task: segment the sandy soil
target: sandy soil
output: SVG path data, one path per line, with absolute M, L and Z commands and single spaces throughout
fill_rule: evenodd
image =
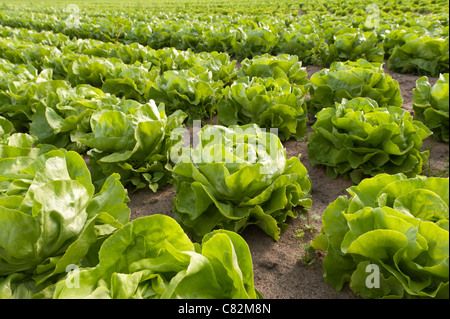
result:
M 288 220 L 288 227 L 281 235 L 279 241 L 275 242 L 259 228 L 250 226 L 241 234 L 248 244 L 251 250 L 254 266 L 254 274 L 255 286 L 265 299 L 348 299 L 357 298 L 347 286 L 340 293 L 323 281 L 322 266 L 323 254 L 314 256 L 316 260 L 310 265 L 305 265 L 301 257 L 305 253 L 301 246 L 302 242 L 309 243 L 320 230 L 320 219 L 309 222 L 318 228 L 315 233 L 307 232 L 302 241 L 296 237 L 297 230 L 303 228 L 306 222 L 300 218 Z M 291 140 L 284 143 L 288 157 L 301 155 L 301 161 L 308 171 L 312 182 L 312 198 L 313 204 L 309 216 L 316 214 L 321 216 L 326 207 L 339 196 L 346 194 L 346 188 L 352 186 L 351 182 L 341 177 L 333 180 L 328 177 L 323 167 L 312 167 L 309 162 L 306 142 L 299 142 Z M 129 194 L 131 200 L 129 204 L 133 219 L 154 213 L 158 213 L 173 216 L 172 209 L 173 198 L 177 195 L 171 186 L 165 186 L 154 193 L 150 190 L 142 190 Z M 424 141 L 423 148 L 431 150 L 429 167 L 438 170 L 442 170 L 449 164 L 444 161 L 449 158 L 449 144 L 437 142 L 430 138 Z M 404 100 L 404 108 L 412 112 L 412 99 L 415 82 L 420 76 L 396 74 L 386 70 L 390 74 L 399 82 Z M 309 76 L 322 68 L 312 66 L 307 68 Z M 311 131 L 312 120 L 308 124 L 308 135 Z M 438 79 L 429 79 L 432 84 Z

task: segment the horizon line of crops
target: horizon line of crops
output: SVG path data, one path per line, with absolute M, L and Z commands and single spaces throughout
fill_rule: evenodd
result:
M 419 15 L 411 13 L 405 13 L 397 17 L 382 13 L 377 16 L 365 11 L 358 15 L 340 17 L 335 15 L 315 16 L 304 15 L 297 18 L 289 17 L 258 16 L 254 17 L 238 16 L 208 16 L 165 13 L 159 16 L 125 12 L 91 16 L 77 13 L 74 28 L 71 24 L 73 17 L 63 10 L 59 16 L 35 13 L 11 12 L 0 13 L 0 21 L 4 26 L 32 28 L 39 31 L 49 30 L 77 38 L 93 38 L 106 42 L 117 42 L 128 44 L 135 42 L 157 49 L 171 46 L 181 50 L 191 49 L 195 52 L 210 51 L 225 52 L 239 60 L 266 53 L 273 55 L 284 53 L 298 55 L 305 65 L 315 65 L 329 66 L 332 62 L 364 58 L 371 62 L 381 62 L 389 58 L 388 68 L 403 73 L 415 73 L 435 76 L 448 70 L 448 62 L 445 57 L 448 56 L 448 15 L 444 14 Z M 370 19 L 378 19 L 374 25 Z M 406 42 L 414 42 L 413 46 Z
M 212 2 L 207 0 L 171 0 L 162 2 L 158 0 L 131 0 L 126 3 L 119 0 L 102 0 L 97 2 L 85 1 L 76 1 L 79 7 L 86 10 L 96 10 L 100 9 L 115 10 L 119 9 L 130 12 L 137 11 L 191 13 L 213 13 L 224 14 L 237 13 L 242 14 L 250 11 L 254 14 L 268 14 L 275 15 L 321 13 L 330 13 L 338 15 L 342 15 L 351 14 L 365 8 L 365 3 L 355 0 L 348 0 L 344 2 L 337 0 L 320 0 L 313 3 L 306 0 L 280 0 L 269 2 L 262 0 L 251 0 L 243 2 L 238 0 L 224 1 L 226 0 L 217 0 Z M 448 2 L 444 0 L 376 0 L 371 2 L 379 7 L 381 11 L 393 14 L 398 14 L 404 12 L 415 12 L 423 14 L 442 12 L 447 12 Z M 38 5 L 29 8 L 29 2 L 24 0 L 18 0 L 13 4 L 1 2 L 4 8 L 11 8 L 23 10 L 35 10 L 39 7 L 39 11 L 51 13 L 56 9 L 65 7 L 74 2 L 71 0 L 57 0 L 50 2 L 47 0 L 37 0 L 33 2 Z

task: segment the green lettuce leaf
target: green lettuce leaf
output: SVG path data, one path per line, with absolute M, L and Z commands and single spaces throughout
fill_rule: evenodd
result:
M 333 35 L 333 40 L 328 47 L 326 65 L 329 65 L 336 61 L 356 61 L 359 59 L 364 59 L 370 62 L 380 63 L 384 63 L 384 53 L 383 44 L 379 41 L 375 32 L 371 31 L 364 31 L 354 28 L 346 28 L 338 27 L 338 30 Z
M 101 108 L 105 105 L 120 104 L 121 100 L 89 85 L 79 85 L 74 88 L 69 88 L 61 87 L 49 92 L 45 99 L 36 104 L 34 113 L 31 119 L 30 128 L 30 134 L 37 137 L 37 143 L 50 144 L 55 146 L 82 153 L 87 151 L 87 147 L 78 141 L 78 137 L 85 135 L 91 131 L 89 123 L 93 112 Z
M 185 112 L 188 116 L 188 123 L 192 124 L 193 120 L 205 120 L 216 113 L 216 99 L 220 97 L 220 91 L 223 86 L 222 82 L 213 80 L 212 72 L 201 66 L 197 66 L 187 70 L 179 70 L 167 71 L 158 77 L 146 93 L 145 97 L 147 100 L 151 99 L 158 103 L 164 103 L 166 106 L 166 113 L 171 114 L 178 110 Z
M 287 80 L 290 84 L 304 85 L 308 84 L 306 68 L 302 66 L 302 61 L 295 55 L 282 54 L 275 56 L 270 56 L 268 53 L 260 56 L 256 56 L 250 59 L 248 57 L 241 62 L 241 67 L 237 75 L 238 78 L 247 77 L 253 78 L 254 77 L 279 79 L 279 78 Z
M 267 28 L 259 27 L 253 28 L 245 28 L 244 30 L 240 30 L 243 34 L 241 40 L 232 42 L 232 48 L 238 60 L 242 60 L 246 58 L 249 58 L 271 52 L 278 42 L 278 38 L 276 33 L 274 31 Z
M 294 32 L 287 32 L 283 34 L 279 40 L 278 46 L 274 48 L 274 54 L 288 54 L 294 56 L 298 56 L 298 59 L 303 62 L 304 65 L 325 65 L 326 54 L 322 54 L 321 45 L 325 45 L 321 36 L 321 35 L 314 31 L 314 27 L 312 26 L 298 25 L 300 26 L 295 26 Z
M 432 87 L 426 76 L 419 78 L 416 82 L 416 88 L 414 88 L 413 103 L 414 117 L 423 123 L 432 130 L 437 139 L 442 141 L 449 142 L 449 73 L 440 75 L 438 80 Z

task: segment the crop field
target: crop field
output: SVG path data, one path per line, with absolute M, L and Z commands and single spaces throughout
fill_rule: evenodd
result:
M 267 299 L 310 299 L 449 298 L 449 2 L 438 0 L 317 1 L 293 0 L 262 1 L 184 0 L 0 1 L 0 299 Z M 266 304 L 252 304 L 251 311 L 264 312 Z M 196 311 L 187 305 L 178 312 Z

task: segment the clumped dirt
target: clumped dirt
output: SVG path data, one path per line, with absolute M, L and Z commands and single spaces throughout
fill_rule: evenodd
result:
M 292 218 L 287 221 L 288 227 L 281 235 L 279 241 L 275 242 L 260 229 L 252 226 L 247 227 L 241 235 L 247 241 L 253 258 L 255 286 L 265 299 L 352 299 L 357 298 L 347 285 L 342 291 L 338 291 L 323 281 L 322 270 L 323 253 L 314 255 L 315 261 L 310 265 L 306 265 L 301 257 L 305 255 L 305 250 L 301 247 L 301 243 L 309 243 L 320 230 L 322 219 L 312 220 L 307 224 L 313 225 L 317 228 L 314 233 L 307 231 L 302 240 L 296 237 L 297 230 L 303 228 L 307 222 L 301 218 Z M 325 208 L 339 196 L 347 194 L 346 189 L 353 184 L 342 177 L 333 180 L 328 177 L 324 167 L 312 167 L 308 161 L 307 140 L 300 142 L 293 140 L 284 142 L 288 157 L 301 155 L 301 161 L 308 171 L 312 184 L 312 208 L 308 213 L 310 217 L 316 214 L 321 217 Z M 173 199 L 176 195 L 172 185 L 160 188 L 155 194 L 150 190 L 142 190 L 129 194 L 131 200 L 129 204 L 132 214 L 132 219 L 156 213 L 172 216 Z M 436 142 L 430 137 L 424 141 L 422 148 L 430 150 L 429 163 L 426 167 L 430 173 L 435 173 L 448 167 L 449 149 L 448 143 Z M 386 70 L 393 78 L 399 82 L 404 102 L 404 109 L 412 111 L 412 96 L 416 81 L 421 76 L 398 74 Z M 309 77 L 322 68 L 310 65 L 307 69 Z M 311 118 L 308 124 L 308 134 L 312 132 L 311 126 L 313 122 Z M 430 78 L 431 85 L 436 82 L 437 78 Z

